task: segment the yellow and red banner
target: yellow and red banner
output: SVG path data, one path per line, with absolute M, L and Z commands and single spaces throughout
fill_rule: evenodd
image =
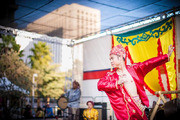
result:
M 120 34 L 114 34 L 113 37 L 112 41 L 112 45 L 115 46 L 121 43 L 126 50 L 127 54 L 127 56 L 132 64 L 134 63 L 141 62 L 160 55 L 169 53 L 168 52 L 168 46 L 172 44 L 175 48 L 175 33 L 174 22 L 173 18 L 169 18 L 145 27 L 132 31 Z M 155 91 L 162 91 L 167 90 L 172 91 L 177 89 L 176 67 L 176 56 L 175 51 L 174 51 L 171 56 L 170 61 L 160 67 L 158 67 L 147 74 L 144 80 L 146 84 L 145 85 L 148 90 L 149 90 L 153 95 Z M 166 77 L 166 80 L 162 79 L 161 76 L 162 72 L 162 68 L 164 69 L 164 73 Z M 177 98 L 176 94 L 172 94 L 171 96 L 168 95 L 166 96 L 172 99 Z M 167 84 L 166 87 L 163 83 L 164 80 Z

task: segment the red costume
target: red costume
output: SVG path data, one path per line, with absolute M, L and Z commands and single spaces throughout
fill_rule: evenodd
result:
M 119 80 L 119 77 L 115 69 L 114 71 L 108 72 L 104 77 L 99 80 L 98 85 L 98 90 L 101 91 L 105 91 L 110 101 L 112 107 L 118 120 L 147 120 L 147 118 L 145 114 L 144 109 L 141 108 L 128 92 L 126 88 L 125 88 L 123 84 L 119 85 L 117 85 L 117 81 Z M 137 88 L 137 94 L 138 94 L 142 105 L 149 107 L 149 101 L 144 88 L 144 79 L 145 75 L 149 72 L 154 68 L 167 62 L 168 60 L 168 55 L 166 54 L 161 56 L 153 58 L 141 63 L 137 63 L 130 66 L 126 66 L 127 70 L 132 77 L 134 81 Z

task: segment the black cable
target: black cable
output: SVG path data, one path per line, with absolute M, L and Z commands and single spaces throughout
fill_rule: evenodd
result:
M 134 20 L 121 24 L 120 24 L 110 27 L 104 29 L 100 29 L 102 30 L 95 32 L 98 33 L 105 32 L 107 30 L 111 30 L 109 31 L 116 29 L 120 28 L 120 27 L 132 24 L 136 22 L 140 22 L 144 20 L 144 19 L 148 19 L 152 18 L 157 15 L 158 16 L 160 16 L 160 14 L 170 12 L 171 12 L 175 9 L 170 9 L 162 12 L 147 16 L 143 18 L 141 18 Z M 180 10 L 180 6 L 179 6 L 175 8 L 177 12 L 178 11 Z M 83 35 L 83 37 L 88 35 L 90 34 L 85 34 L 87 35 Z M 78 37 L 74 39 L 80 39 Z
M 154 3 L 160 2 L 161 0 L 159 0 L 155 2 L 151 2 L 152 3 L 146 4 L 139 7 L 130 10 L 129 9 L 121 8 L 121 7 L 117 7 L 112 5 L 104 4 L 106 3 L 98 2 L 93 0 L 88 0 L 89 2 L 92 2 L 97 4 L 104 5 L 104 6 L 112 7 L 112 8 L 120 9 L 129 12 L 149 5 L 155 4 L 155 5 L 162 6 L 162 5 L 159 5 Z M 164 6 L 163 7 L 164 7 Z M 167 7 L 167 6 L 166 7 Z
M 79 18 L 66 15 L 62 14 L 59 14 L 54 12 L 50 12 L 45 10 L 39 9 L 38 11 L 44 12 L 50 14 L 59 15 L 57 16 L 62 16 L 75 19 L 80 20 L 78 19 L 85 21 L 90 22 L 94 24 L 98 23 L 99 22 L 94 22 L 93 20 L 93 22 L 89 20 L 85 19 L 83 19 Z M 36 8 L 31 7 L 19 4 L 16 4 L 19 6 L 31 9 L 34 9 L 35 11 Z
M 129 12 L 127 11 L 132 11 L 127 9 L 126 9 L 114 6 L 102 3 L 96 1 L 90 0 L 87 1 L 92 2 L 93 2 L 97 4 L 99 4 L 110 7 L 123 10 Z
M 132 18 L 139 18 L 137 17 L 124 15 L 122 15 L 118 14 L 120 15 L 115 15 L 111 17 L 106 18 L 101 20 L 101 22 L 115 17 L 119 16 Z
M 48 14 L 49 11 L 39 9 L 46 5 L 52 2 L 54 0 L 51 0 L 51 1 L 40 7 L 36 9 L 37 8 L 27 7 L 29 6 L 20 5 L 20 6 L 32 9 L 35 9 L 33 11 L 25 15 L 20 17 L 20 18 L 14 20 L 14 21 L 19 20 L 23 17 L 28 15 L 32 13 L 33 13 L 33 12 L 38 10 L 39 11 L 47 12 Z M 93 32 L 93 33 L 89 33 L 85 35 L 82 36 L 85 36 L 90 35 L 94 33 L 96 33 L 102 32 L 108 29 L 112 29 L 111 30 L 115 28 L 117 28 L 121 26 L 127 25 L 127 23 L 123 23 L 125 24 L 121 24 L 110 27 L 108 27 L 99 31 Z M 119 9 L 123 9 L 118 7 L 113 6 L 98 2 L 92 0 L 88 0 L 88 1 L 98 3 L 96 4 L 100 4 L 115 8 Z M 81 18 L 72 17 L 59 14 L 55 13 L 54 13 L 53 12 L 49 14 L 57 14 L 56 15 L 68 17 L 76 19 L 80 19 Z M 141 19 L 138 19 L 128 22 L 129 23 L 139 20 L 138 21 Z M 101 20 L 102 21 L 110 19 L 112 17 Z M 48 27 L 52 27 L 54 26 L 43 25 Z M 26 21 L 26 22 L 31 23 L 31 22 Z M 44 24 L 40 24 L 38 25 L 42 25 Z M 89 20 L 84 20 L 86 21 L 87 21 Z M 120 15 L 115 15 L 118 16 Z M 25 20 L 20 20 L 23 21 Z M 91 22 L 94 23 L 96 22 Z M 35 24 L 37 23 L 32 23 Z M 114 15 L 113 17 L 115 17 Z M 85 19 L 81 19 L 83 20 Z M 56 28 L 55 26 L 54 28 Z
M 13 20 L 14 21 L 9 22 L 11 23 L 24 17 L 29 15 L 43 7 L 49 4 L 55 0 L 50 0 L 49 2 L 43 5 L 38 8 L 36 8 L 32 11 L 18 18 Z

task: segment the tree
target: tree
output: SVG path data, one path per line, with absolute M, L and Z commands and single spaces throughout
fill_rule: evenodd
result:
M 23 50 L 20 50 L 20 45 L 16 43 L 15 38 L 13 36 L 7 35 L 0 35 L 2 37 L 2 41 L 0 43 L 0 78 L 5 77 L 9 78 L 7 79 L 9 80 L 16 85 L 18 85 L 20 87 L 30 90 L 29 87 L 30 82 L 32 78 L 32 70 L 21 60 L 20 59 L 21 56 L 23 56 Z
M 14 84 L 22 88 L 30 91 L 32 76 L 32 72 L 31 68 L 30 68 L 22 61 L 21 61 L 18 53 L 12 50 L 10 51 L 9 51 L 5 53 L 0 56 L 1 60 L 0 58 L 0 78 L 6 77 L 9 80 Z
M 45 44 L 47 43 L 43 42 L 39 42 L 36 44 L 34 44 L 34 48 L 31 48 L 31 50 L 33 53 L 34 54 L 29 56 L 30 60 L 30 63 L 32 68 L 37 70 L 42 71 L 46 68 L 46 66 L 50 65 L 51 61 L 52 63 L 52 59 L 51 57 L 52 55 L 50 51 L 50 47 Z
M 10 50 L 0 55 L 0 84 L 1 82 L 0 89 L 0 97 L 3 98 L 4 102 L 3 103 L 3 113 L 5 117 L 4 119 L 12 119 L 12 114 L 17 113 L 17 108 L 20 107 L 19 104 L 21 98 L 27 96 L 28 92 L 23 92 L 23 90 L 26 90 L 30 92 L 32 84 L 31 82 L 32 78 L 32 71 L 21 59 L 20 61 L 19 53 L 13 50 Z M 7 101 L 11 101 L 9 103 L 9 105 L 6 105 Z M 7 81 L 9 81 L 8 84 L 7 83 L 6 85 Z
M 38 77 L 36 78 L 37 84 L 37 88 L 36 93 L 38 97 L 48 97 L 46 96 L 55 97 L 59 97 L 59 95 L 63 93 L 63 89 L 65 77 L 65 74 L 58 71 L 59 65 L 52 64 L 52 54 L 50 51 L 50 47 L 45 44 L 47 43 L 41 42 L 36 43 L 38 44 L 34 44 L 34 48 L 31 49 L 33 55 L 29 56 L 30 60 L 30 63 L 33 69 L 37 71 Z
M 50 65 L 46 67 L 45 73 L 43 79 L 42 90 L 43 96 L 48 96 L 52 97 L 57 98 L 64 92 L 64 88 L 63 90 L 64 86 L 65 78 L 65 73 L 61 72 L 57 72 L 59 67 L 59 65 Z
M 0 35 L 0 37 L 3 39 L 0 39 L 0 98 L 2 98 L 3 102 L 2 101 L 3 109 L 4 119 L 12 119 L 12 114 L 17 113 L 17 108 L 20 107 L 19 105 L 21 98 L 22 98 L 28 95 L 29 94 L 27 93 L 31 91 L 32 81 L 31 83 L 33 71 L 19 58 L 23 56 L 23 50 L 20 50 L 20 45 L 16 43 L 15 39 L 13 36 L 7 35 Z M 7 105 L 7 101 L 9 101 L 9 105 Z M 1 115 L 0 118 L 1 120 Z
M 20 50 L 20 45 L 16 43 L 15 38 L 13 36 L 7 35 L 1 35 L 2 39 L 2 42 L 0 44 L 0 54 L 6 53 L 7 52 L 11 50 L 12 49 L 17 52 L 18 52 L 19 56 L 20 57 L 25 56 L 23 54 L 23 50 Z

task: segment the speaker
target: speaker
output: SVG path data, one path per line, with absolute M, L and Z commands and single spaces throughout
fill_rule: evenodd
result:
M 164 113 L 165 117 L 169 119 L 174 120 L 180 119 L 180 115 L 179 117 L 180 113 L 180 99 L 176 98 L 177 99 L 174 99 L 165 103 L 164 106 Z
M 98 110 L 99 114 L 99 119 L 97 120 L 107 120 L 107 103 L 97 102 L 94 103 L 94 108 Z
M 96 109 L 98 110 L 98 120 L 103 120 L 102 117 L 102 109 L 97 108 L 99 109 L 95 108 Z
M 83 117 L 83 111 L 87 108 L 80 108 L 79 115 L 79 120 L 84 120 Z

